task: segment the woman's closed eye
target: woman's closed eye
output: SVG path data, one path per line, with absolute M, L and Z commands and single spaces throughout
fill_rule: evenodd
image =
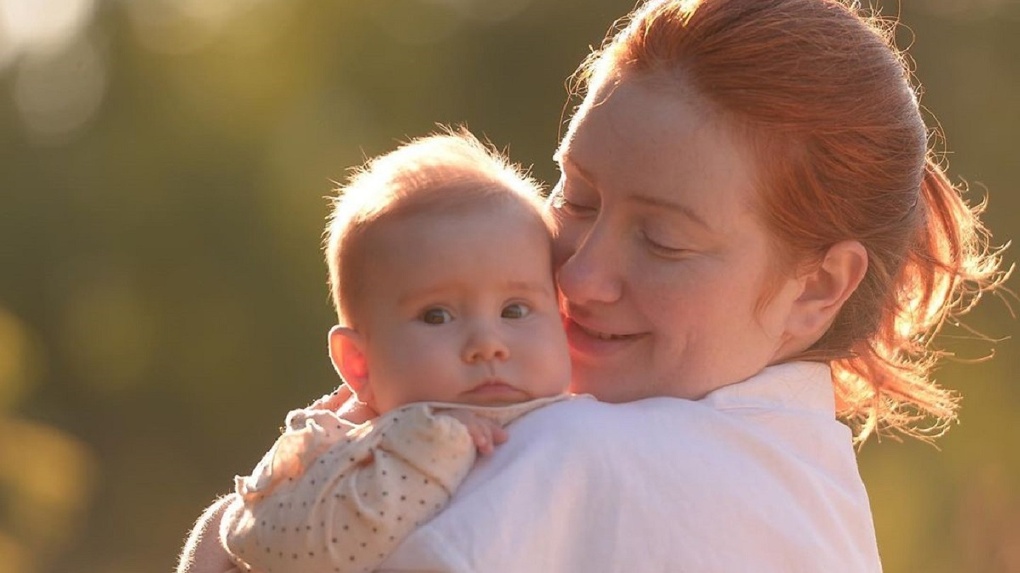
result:
M 594 215 L 598 212 L 598 205 L 584 200 L 575 193 L 566 193 L 564 180 L 562 178 L 553 190 L 549 200 L 551 207 L 557 210 L 568 216 L 575 217 L 586 217 Z
M 554 205 L 557 209 L 569 216 L 576 217 L 587 217 L 596 214 L 598 209 L 595 207 L 590 207 L 575 203 L 561 197 L 559 202 Z
M 447 309 L 437 307 L 427 309 L 422 312 L 419 318 L 423 322 L 430 325 L 439 325 L 447 323 L 453 320 L 453 315 Z
M 675 259 L 680 258 L 691 253 L 691 249 L 687 248 L 670 246 L 651 238 L 646 232 L 642 232 L 642 238 L 650 252 L 657 256 L 664 258 Z
M 503 307 L 501 314 L 501 318 L 510 319 L 520 319 L 525 317 L 530 314 L 531 308 L 527 305 L 523 303 L 512 303 Z

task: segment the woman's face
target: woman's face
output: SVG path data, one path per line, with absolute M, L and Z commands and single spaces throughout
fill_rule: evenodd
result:
M 679 82 L 653 84 L 630 77 L 611 89 L 593 90 L 574 119 L 557 155 L 562 175 L 550 203 L 558 228 L 556 255 L 573 368 L 572 391 L 591 393 L 605 401 L 618 402 L 657 396 L 699 398 L 716 388 L 743 380 L 780 358 L 784 348 L 786 322 L 797 293 L 796 281 L 781 275 L 770 255 L 768 237 L 755 212 L 755 163 L 737 133 L 716 118 L 707 105 Z M 762 298 L 768 284 L 776 288 L 774 296 Z

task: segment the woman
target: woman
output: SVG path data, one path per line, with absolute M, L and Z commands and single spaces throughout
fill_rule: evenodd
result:
M 407 539 L 385 564 L 385 571 L 879 571 L 881 567 L 866 493 L 858 474 L 852 444 L 883 428 L 925 436 L 915 422 L 937 420 L 936 431 L 955 417 L 955 397 L 928 378 L 934 355 L 926 344 L 948 315 L 968 309 L 974 295 L 1003 281 L 996 255 L 987 251 L 984 228 L 933 159 L 909 75 L 885 28 L 836 0 L 664 0 L 643 4 L 579 70 L 583 99 L 556 154 L 563 174 L 550 203 L 558 223 L 559 280 L 571 349 L 574 391 L 594 394 L 602 402 L 572 401 L 539 411 L 511 427 L 511 440 L 474 470 L 446 510 Z M 214 544 L 204 543 L 194 572 L 225 564 Z M 215 526 L 215 506 L 195 530 Z

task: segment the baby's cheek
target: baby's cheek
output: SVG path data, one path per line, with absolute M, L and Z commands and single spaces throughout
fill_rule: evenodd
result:
M 543 373 L 540 382 L 543 395 L 554 395 L 566 391 L 570 380 L 571 370 L 569 350 L 561 331 L 556 331 L 553 336 L 547 338 L 544 343 L 539 346 L 538 358 L 541 362 L 541 369 Z

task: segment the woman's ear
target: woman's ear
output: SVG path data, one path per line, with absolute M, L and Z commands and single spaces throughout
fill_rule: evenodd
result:
M 817 339 L 827 330 L 846 301 L 858 287 L 868 268 L 868 253 L 860 242 L 853 240 L 838 242 L 830 247 L 820 262 L 801 277 L 802 286 L 801 291 L 794 303 L 794 310 L 791 314 L 787 330 L 792 334 Z
M 337 325 L 329 331 L 328 338 L 329 354 L 335 369 L 356 396 L 359 401 L 371 404 L 373 397 L 369 381 L 369 374 L 364 345 L 364 339 L 361 334 L 350 328 Z

